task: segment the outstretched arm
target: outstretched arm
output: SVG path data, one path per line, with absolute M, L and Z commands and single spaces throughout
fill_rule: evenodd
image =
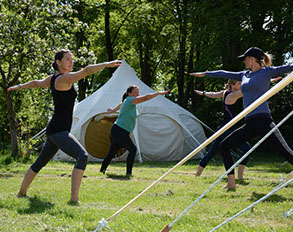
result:
M 203 77 L 207 74 L 204 72 L 196 72 L 194 73 L 190 73 L 189 75 L 197 77 Z
M 190 75 L 197 77 L 204 77 L 204 76 L 216 78 L 221 78 L 230 79 L 238 81 L 242 81 L 242 76 L 244 72 L 233 72 L 222 70 L 218 70 L 220 71 L 212 71 L 202 72 L 190 73 Z
M 63 85 L 63 84 L 68 85 L 74 83 L 87 76 L 95 73 L 101 70 L 106 67 L 116 67 L 121 65 L 121 61 L 119 60 L 113 60 L 115 61 L 106 62 L 98 64 L 93 65 L 89 65 L 87 66 L 83 69 L 79 71 L 75 72 L 70 72 L 63 75 L 62 75 L 56 79 L 56 83 Z
M 25 89 L 36 88 L 46 88 L 50 87 L 50 81 L 52 76 L 50 76 L 42 80 L 33 80 L 29 82 L 23 84 L 19 84 L 15 86 L 12 86 L 7 89 L 8 91 L 17 90 Z
M 107 109 L 108 113 L 112 113 L 118 111 L 121 107 L 123 103 L 122 101 L 120 104 L 119 104 L 114 108 L 109 108 Z
M 216 92 L 208 92 L 204 91 L 194 90 L 198 95 L 202 96 L 206 96 L 210 98 L 222 98 L 224 93 L 224 91 Z
M 132 102 L 133 106 L 134 105 L 150 100 L 154 98 L 159 95 L 163 95 L 167 94 L 170 90 L 166 90 L 168 91 L 160 91 L 153 93 L 140 96 L 134 98 Z

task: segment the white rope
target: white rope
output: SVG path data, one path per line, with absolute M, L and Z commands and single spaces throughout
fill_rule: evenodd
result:
M 165 177 L 174 170 L 179 167 L 196 154 L 212 142 L 227 130 L 260 105 L 274 95 L 279 91 L 288 85 L 293 81 L 293 72 L 292 72 L 285 78 L 280 82 L 265 93 L 240 113 L 233 119 L 214 134 L 189 154 L 172 168 L 164 174 L 139 194 L 119 210 L 106 220 L 108 222 L 113 219 L 131 204 L 145 193 L 151 188 Z
M 293 206 L 290 210 L 284 213 L 284 216 L 287 217 L 291 216 L 293 213 Z
M 186 214 L 189 209 L 190 209 L 201 199 L 218 183 L 231 171 L 243 160 L 255 150 L 258 146 L 276 130 L 280 126 L 293 114 L 293 111 L 291 111 L 287 116 L 272 129 L 257 143 L 244 155 L 231 167 L 213 184 L 198 198 L 182 213 L 169 225 L 169 228 L 173 226 L 184 214 Z
M 232 217 L 227 220 L 210 231 L 211 232 L 212 232 L 218 229 L 232 220 L 243 213 L 250 209 L 259 203 L 272 195 L 276 192 L 290 184 L 292 181 L 293 183 L 293 179 L 290 179 L 292 180 L 286 182 L 282 184 L 277 188 L 276 188 L 266 195 L 254 203 L 249 206 Z
M 107 226 L 108 222 L 104 219 L 106 218 L 101 218 L 103 219 L 98 222 L 98 227 L 92 232 L 96 232 L 103 228 L 106 228 L 111 231 L 111 229 Z

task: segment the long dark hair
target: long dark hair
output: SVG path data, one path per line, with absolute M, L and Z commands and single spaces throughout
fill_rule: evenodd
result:
M 127 95 L 133 91 L 133 89 L 138 88 L 139 87 L 135 85 L 132 85 L 128 87 L 126 92 L 124 93 L 122 98 L 122 102 L 129 96 Z
M 70 51 L 65 49 L 62 49 L 55 54 L 54 64 L 53 62 L 52 67 L 55 69 L 53 70 L 59 71 L 58 66 L 56 62 L 56 60 L 62 61 L 60 60 L 63 58 L 64 54 L 69 53 L 70 53 Z

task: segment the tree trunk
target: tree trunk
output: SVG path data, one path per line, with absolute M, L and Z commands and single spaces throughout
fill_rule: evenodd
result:
M 3 89 L 6 101 L 7 108 L 8 114 L 10 131 L 11 143 L 12 154 L 15 158 L 18 154 L 18 143 L 17 132 L 17 128 L 13 106 L 10 92 L 5 89 Z
M 178 58 L 179 62 L 178 67 L 179 69 L 177 82 L 178 90 L 178 104 L 184 107 L 184 77 L 185 73 L 184 72 L 185 68 L 186 54 L 186 48 L 187 28 L 187 8 L 186 1 L 183 1 L 183 5 L 182 3 L 181 7 L 179 2 L 177 8 L 179 16 L 178 18 L 179 20 L 179 51 Z
M 86 98 L 86 92 L 88 84 L 88 82 L 86 78 L 84 78 L 78 81 L 78 100 L 79 102 Z
M 111 38 L 110 31 L 110 0 L 106 0 L 105 15 L 105 28 L 106 46 L 107 53 L 108 57 L 109 62 L 110 61 L 114 60 L 113 50 Z M 107 69 L 109 70 L 111 75 L 113 74 L 114 70 L 112 69 Z
M 202 98 L 202 97 L 197 94 L 193 92 L 192 93 L 192 109 L 196 109 L 200 106 Z M 193 78 L 193 90 L 197 89 L 198 90 L 204 90 L 204 82 L 198 78 Z M 196 71 L 197 65 L 197 61 L 199 61 L 201 57 L 201 47 L 198 43 L 195 49 L 196 50 L 195 55 L 195 59 L 196 61 L 194 65 Z
M 188 102 L 191 96 L 192 96 L 192 92 L 194 87 L 193 86 L 193 79 L 194 78 L 190 77 L 187 82 L 186 92 L 184 98 L 184 100 L 183 105 L 186 109 L 188 105 Z M 192 72 L 194 59 L 194 46 L 192 43 L 190 50 L 189 58 L 188 63 L 187 72 L 190 73 Z
M 151 86 L 152 82 L 151 77 L 151 73 L 149 61 L 150 61 L 149 53 L 150 49 L 148 46 L 144 47 L 142 42 L 139 42 L 140 61 L 141 77 L 142 80 L 146 85 Z
M 183 106 L 184 92 L 184 77 L 185 59 L 185 41 L 180 41 L 180 49 L 178 57 L 179 59 L 179 69 L 177 82 L 178 90 L 178 104 L 181 106 Z
M 85 33 L 81 27 L 75 34 L 76 42 L 76 52 L 79 58 L 82 55 L 77 51 L 86 44 L 88 44 L 87 38 L 85 35 Z M 77 98 L 79 102 L 86 98 L 86 92 L 88 85 L 88 79 L 86 78 L 84 78 L 78 81 L 78 94 Z M 77 16 L 80 21 L 85 21 L 84 16 L 86 13 L 85 7 L 86 7 L 84 2 L 79 2 L 79 3 L 76 7 L 77 12 Z

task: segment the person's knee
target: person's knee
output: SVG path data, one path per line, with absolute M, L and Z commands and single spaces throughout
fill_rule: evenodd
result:
M 219 144 L 219 149 L 222 155 L 229 150 L 229 148 L 225 142 L 224 141 Z
M 80 156 L 79 157 L 76 164 L 75 168 L 85 170 L 85 169 L 87 165 L 88 157 L 87 153 L 84 154 Z
M 36 163 L 38 162 L 34 162 L 31 166 L 32 167 L 30 167 L 33 172 L 37 173 L 46 165 L 40 162 Z
M 134 145 L 130 147 L 132 148 L 129 149 L 129 152 L 135 155 L 137 151 L 136 145 L 135 147 Z

